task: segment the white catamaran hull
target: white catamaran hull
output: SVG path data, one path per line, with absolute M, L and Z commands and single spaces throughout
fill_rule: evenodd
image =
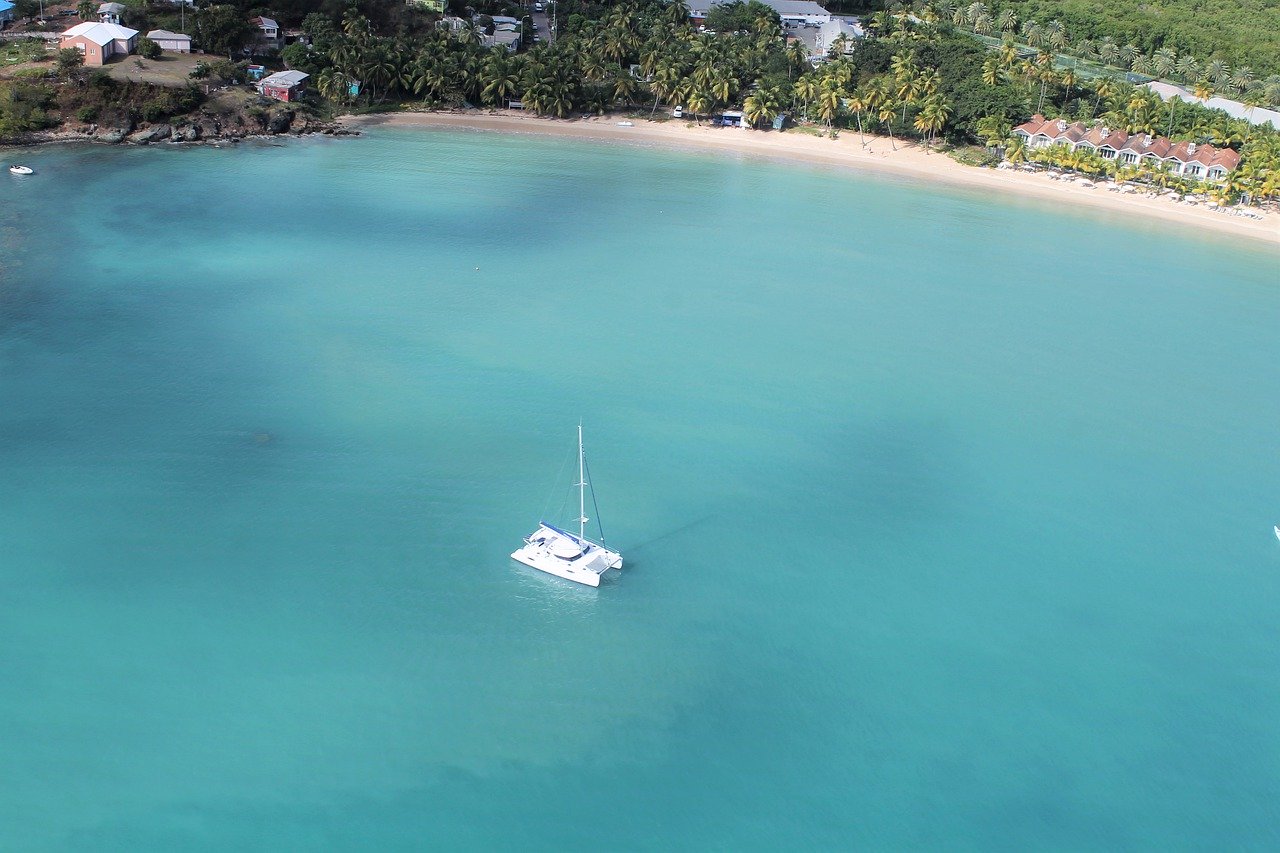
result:
M 622 569 L 622 556 L 598 544 L 543 523 L 536 531 L 527 538 L 525 546 L 513 553 L 512 558 L 527 566 L 561 578 L 595 587 L 599 587 L 601 576 L 610 569 Z

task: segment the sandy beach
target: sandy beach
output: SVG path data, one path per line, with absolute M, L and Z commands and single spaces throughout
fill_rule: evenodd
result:
M 1103 185 L 1090 188 L 1075 182 L 1054 181 L 1044 173 L 969 167 L 912 144 L 897 143 L 897 151 L 889 137 L 866 135 L 867 146 L 863 149 L 856 131 L 843 131 L 836 140 L 793 131 L 783 133 L 696 125 L 683 121 L 650 121 L 620 116 L 558 120 L 520 112 L 470 112 L 457 113 L 409 112 L 343 118 L 342 123 L 348 127 L 391 126 L 465 129 L 518 134 L 523 133 L 692 149 L 728 151 L 766 157 L 843 167 L 860 171 L 900 175 L 934 183 L 940 182 L 981 190 L 997 190 L 1062 203 L 1103 209 L 1122 215 L 1180 223 L 1216 233 L 1280 244 L 1280 215 L 1266 211 L 1259 220 L 1145 195 L 1111 192 Z M 621 126 L 620 121 L 631 121 L 633 126 Z

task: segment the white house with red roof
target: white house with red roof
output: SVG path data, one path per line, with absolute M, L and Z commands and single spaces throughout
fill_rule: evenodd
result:
M 1038 114 L 1012 130 L 1012 135 L 1020 137 L 1029 148 L 1044 148 L 1053 145 L 1067 145 L 1073 150 L 1086 150 L 1123 165 L 1134 166 L 1145 164 L 1154 168 L 1168 168 L 1172 173 L 1206 181 L 1221 181 L 1239 165 L 1240 154 L 1231 148 L 1219 148 L 1209 144 L 1186 142 L 1175 143 L 1165 137 L 1115 131 L 1098 124 L 1089 127 L 1081 123 L 1071 123 L 1058 119 L 1047 120 Z

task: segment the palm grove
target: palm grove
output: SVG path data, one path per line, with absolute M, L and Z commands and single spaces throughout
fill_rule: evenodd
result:
M 692 26 L 684 3 L 638 0 L 609 4 L 567 0 L 559 4 L 560 29 L 552 43 L 541 42 L 518 54 L 480 46 L 480 29 L 470 26 L 457 31 L 397 26 L 395 34 L 384 33 L 352 5 L 339 20 L 316 13 L 306 17 L 302 28 L 312 37 L 312 48 L 296 48 L 288 61 L 315 75 L 321 95 L 340 104 L 415 101 L 429 107 L 475 104 L 502 106 L 515 98 L 536 113 L 561 117 L 620 109 L 652 113 L 663 106 L 682 105 L 695 122 L 716 111 L 740 106 L 752 125 L 767 125 L 782 111 L 830 130 L 880 131 L 895 143 L 906 136 L 931 144 L 939 140 L 1005 145 L 1011 127 L 1034 112 L 1086 122 L 1096 119 L 1129 132 L 1157 133 L 1240 148 L 1245 159 L 1239 191 L 1257 200 L 1274 194 L 1276 134 L 1219 112 L 1175 101 L 1165 105 L 1155 94 L 1110 75 L 1083 80 L 1074 67 L 1058 62 L 1058 50 L 1073 43 L 1061 22 L 1025 22 L 1009 11 L 993 17 L 985 5 L 915 5 L 910 14 L 882 11 L 868 19 L 869 38 L 847 54 L 839 43 L 823 63 L 811 63 L 801 42 L 786 40 L 775 11 L 754 1 L 713 8 L 704 32 Z M 1181 69 L 1205 85 L 1265 92 L 1267 87 L 1213 64 L 1186 60 Z M 1010 33 L 994 51 L 968 33 L 975 29 Z M 1178 74 L 1178 57 L 1159 53 L 1160 70 Z

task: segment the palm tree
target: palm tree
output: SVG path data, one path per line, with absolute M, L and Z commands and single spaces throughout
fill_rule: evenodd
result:
M 779 111 L 780 101 L 776 90 L 764 88 L 758 80 L 756 85 L 752 92 L 744 101 L 744 115 L 753 126 L 772 123 Z
M 926 154 L 936 141 L 937 134 L 945 125 L 950 116 L 950 110 L 943 99 L 938 96 L 933 96 L 926 101 L 921 111 L 915 120 L 915 127 L 923 134 L 929 134 L 926 138 Z
M 501 105 L 514 98 L 518 90 L 519 78 L 514 63 L 509 60 L 505 51 L 494 51 L 484 68 L 484 83 L 481 96 L 487 103 Z
M 1106 65 L 1114 66 L 1119 61 L 1121 54 L 1121 49 L 1110 36 L 1103 38 L 1098 47 L 1098 55 L 1101 62 Z
M 1070 93 L 1077 80 L 1076 74 L 1074 68 L 1066 68 L 1060 78 L 1060 79 L 1065 88 L 1063 107 L 1065 108 L 1070 99 Z
M 654 74 L 654 78 L 650 85 L 654 95 L 654 103 L 651 112 L 651 118 L 655 113 L 660 100 L 671 98 L 678 89 L 681 78 L 678 68 L 668 60 L 664 60 L 657 65 Z
M 1213 59 L 1206 67 L 1205 76 L 1217 90 L 1222 90 L 1229 86 L 1231 77 L 1230 72 L 1230 66 L 1223 60 Z
M 1214 93 L 1213 87 L 1206 78 L 1202 78 L 1196 82 L 1193 92 L 1195 97 L 1206 100 L 1212 97 Z
M 701 88 L 694 88 L 690 93 L 688 99 L 688 107 L 689 111 L 694 113 L 696 122 L 700 125 L 700 117 L 710 109 L 712 103 L 712 99 L 709 93 Z
M 804 42 L 799 39 L 794 39 L 786 46 L 785 53 L 788 64 L 788 79 L 793 80 L 797 70 L 801 70 L 805 67 L 808 56 L 808 51 Z
M 802 113 L 807 120 L 809 114 L 809 106 L 818 95 L 816 79 L 811 75 L 807 74 L 802 76 L 794 83 L 793 90 L 796 98 L 803 106 Z
M 896 116 L 896 109 L 891 100 L 885 100 L 881 105 L 878 111 L 878 119 L 884 125 L 886 132 L 890 139 L 892 148 L 896 151 L 896 141 L 892 132 L 891 122 Z
M 1108 77 L 1104 77 L 1099 80 L 1095 86 L 1095 92 L 1096 96 L 1093 113 L 1097 115 L 1098 107 L 1102 100 L 1106 99 L 1108 100 L 1116 94 L 1117 90 L 1117 82 L 1114 78 Z
M 727 104 L 738 85 L 737 79 L 724 68 L 716 68 L 715 77 L 710 81 L 709 91 L 718 103 Z
M 1200 64 L 1196 58 L 1190 54 L 1186 54 L 1178 58 L 1175 69 L 1176 74 L 1184 81 L 1192 81 L 1197 79 L 1200 73 Z
M 1005 158 L 1011 162 L 1016 163 L 1025 162 L 1027 158 L 1027 149 L 1024 140 L 1020 137 L 1014 137 L 1006 141 L 1005 146 Z
M 663 16 L 666 21 L 672 25 L 677 26 L 687 24 L 690 12 L 690 7 L 682 0 L 673 0 L 666 7 L 663 12 Z
M 820 85 L 818 97 L 818 117 L 827 124 L 829 134 L 833 132 L 833 124 L 839 113 L 844 93 L 838 82 L 831 78 L 825 78 Z
M 862 119 L 862 112 L 870 106 L 870 96 L 866 87 L 861 87 L 849 94 L 847 101 L 847 105 L 854 110 L 859 135 L 860 147 L 865 149 L 866 145 L 863 128 Z
M 1000 66 L 1003 70 L 1007 71 L 1013 68 L 1017 61 L 1018 57 L 1018 50 L 1012 38 L 1007 36 L 1002 43 L 997 55 Z
M 1163 47 L 1155 51 L 1152 57 L 1152 67 L 1158 77 L 1165 78 L 1171 77 L 1177 67 L 1177 55 L 1174 49 L 1167 47 Z
M 1044 39 L 1044 32 L 1038 23 L 1032 20 L 1027 20 L 1022 27 L 1022 34 L 1028 45 L 1032 47 L 1038 47 L 1042 44 Z
M 619 70 L 613 74 L 613 87 L 612 98 L 615 103 L 622 103 L 629 107 L 633 106 L 637 85 L 635 78 L 629 72 Z
M 1251 69 L 1247 66 L 1239 66 L 1231 75 L 1229 81 L 1232 87 L 1239 92 L 1244 92 L 1254 80 L 1254 75 Z
M 1008 8 L 1001 11 L 997 19 L 997 24 L 1002 33 L 1010 34 L 1017 30 L 1018 18 L 1013 9 Z
M 1049 46 L 1056 51 L 1061 51 L 1067 42 L 1067 38 L 1063 24 L 1057 20 L 1053 20 L 1046 26 L 1045 30 Z
M 995 86 L 1002 82 L 1004 75 L 998 58 L 993 56 L 984 61 L 982 69 L 982 79 L 985 85 L 991 86 Z

